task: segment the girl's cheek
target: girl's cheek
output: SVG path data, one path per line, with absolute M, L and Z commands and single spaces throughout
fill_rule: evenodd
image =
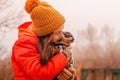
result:
M 58 36 L 53 36 L 52 38 L 52 42 L 56 42 L 58 40 Z
M 62 38 L 63 34 L 58 34 L 60 35 L 53 35 L 52 38 L 52 42 L 56 42 Z
M 54 42 L 56 42 L 62 38 L 60 35 L 58 36 L 54 36 Z

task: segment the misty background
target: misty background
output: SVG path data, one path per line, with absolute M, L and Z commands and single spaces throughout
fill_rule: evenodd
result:
M 74 35 L 75 39 L 74 43 L 72 45 L 72 50 L 75 63 L 79 63 L 79 65 L 75 65 L 75 67 L 93 67 L 106 67 L 111 66 L 114 68 L 118 68 L 120 67 L 119 63 L 120 51 L 119 49 L 120 47 L 120 2 L 119 0 L 40 0 L 42 1 L 46 1 L 50 4 L 56 9 L 63 14 L 66 19 L 65 28 L 64 26 L 64 31 L 69 31 Z M 4 61 L 6 61 L 6 63 L 4 66 L 0 67 L 0 70 L 4 68 L 6 64 L 10 64 L 10 62 L 7 62 L 11 54 L 11 50 L 14 43 L 17 38 L 17 26 L 18 26 L 24 22 L 29 21 L 31 20 L 28 13 L 25 12 L 24 8 L 24 4 L 26 0 L 0 0 L 0 12 L 1 10 L 0 17 L 0 61 L 1 59 L 0 65 L 3 65 Z M 9 68 L 8 66 L 8 70 L 12 68 L 11 67 Z M 114 62 L 115 63 L 114 66 L 112 66 Z M 2 77 L 1 80 L 3 80 Z
M 76 32 L 86 28 L 88 25 L 89 23 L 98 29 L 100 29 L 106 25 L 114 29 L 118 32 L 119 32 L 120 20 L 120 1 L 118 0 L 69 0 L 63 1 L 65 0 L 53 0 L 55 1 L 47 0 L 40 0 L 43 1 L 47 1 L 49 3 L 64 15 L 66 19 L 65 28 L 63 29 L 72 32 L 75 37 L 77 35 Z M 4 19 L 4 18 L 8 19 L 8 17 L 16 16 L 17 18 L 17 15 L 22 16 L 21 18 L 17 19 L 17 21 L 13 21 L 13 25 L 9 25 L 9 27 L 15 27 L 9 31 L 10 32 L 6 31 L 6 36 L 3 41 L 4 44 L 9 46 L 9 50 L 11 46 L 16 39 L 17 37 L 17 26 L 21 24 L 22 22 L 29 21 L 30 19 L 29 14 L 25 12 L 24 7 L 25 0 L 1 0 L 0 2 L 3 3 L 5 3 L 6 4 L 2 7 L 0 9 L 2 12 L 0 14 L 1 18 L 0 16 L 1 23 Z M 116 33 L 115 33 L 118 38 L 120 36 Z M 5 1 L 7 2 L 4 2 Z

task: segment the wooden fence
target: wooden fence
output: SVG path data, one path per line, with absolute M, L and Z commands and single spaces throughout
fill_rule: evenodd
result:
M 80 80 L 120 80 L 120 69 L 82 69 L 81 71 L 81 75 L 79 77 Z

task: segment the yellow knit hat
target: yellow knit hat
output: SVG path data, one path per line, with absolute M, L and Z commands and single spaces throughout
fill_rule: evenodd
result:
M 56 10 L 50 5 L 49 4 L 45 2 L 41 2 L 38 0 L 27 0 L 25 6 L 26 13 L 27 11 L 30 15 L 32 20 L 33 26 L 34 24 L 33 29 L 38 36 L 44 36 L 52 32 L 57 29 L 64 24 L 65 20 L 63 16 Z

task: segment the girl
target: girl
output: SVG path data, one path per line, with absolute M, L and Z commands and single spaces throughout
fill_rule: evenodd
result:
M 26 22 L 22 24 L 18 27 L 19 32 L 18 33 L 18 38 L 14 45 L 13 45 L 11 58 L 14 75 L 15 80 L 53 80 L 64 68 L 68 63 L 67 57 L 63 54 L 62 53 L 58 53 L 50 59 L 46 65 L 42 66 L 41 62 L 40 64 L 41 56 L 42 56 L 39 51 L 40 51 L 39 46 L 42 49 L 43 44 L 39 45 L 39 43 L 40 41 L 38 37 L 42 37 L 46 36 L 50 34 L 51 35 L 49 39 L 45 42 L 54 41 L 52 42 L 59 40 L 63 34 L 61 33 L 64 26 L 65 19 L 64 18 L 60 13 L 47 3 L 45 2 L 41 2 L 38 0 L 27 0 L 25 6 L 25 10 L 30 14 L 32 22 Z M 70 78 L 72 76 L 65 73 L 63 74 L 67 75 L 66 80 Z M 68 71 L 66 72 L 70 73 L 72 72 Z M 61 77 L 64 77 L 64 75 L 61 75 Z

